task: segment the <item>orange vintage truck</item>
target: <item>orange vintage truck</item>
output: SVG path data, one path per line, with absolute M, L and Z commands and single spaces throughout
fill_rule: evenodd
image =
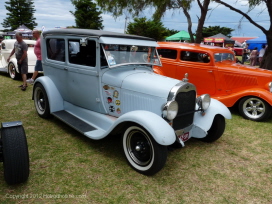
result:
M 190 82 L 196 85 L 198 94 L 209 93 L 213 99 L 214 98 L 224 103 L 228 108 L 238 104 L 240 114 L 245 118 L 255 121 L 262 121 L 267 119 L 270 117 L 272 110 L 272 71 L 244 65 L 236 63 L 236 60 L 233 52 L 225 48 L 211 46 L 199 44 L 168 42 L 159 42 L 158 53 L 161 58 L 162 67 L 156 66 L 154 68 L 154 72 L 162 75 L 181 80 L 187 72 L 188 73 Z

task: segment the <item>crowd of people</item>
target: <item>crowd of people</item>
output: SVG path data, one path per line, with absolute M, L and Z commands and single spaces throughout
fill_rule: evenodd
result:
M 263 57 L 265 53 L 266 47 L 267 46 L 263 44 L 259 52 L 257 47 L 256 46 L 253 50 L 249 50 L 248 47 L 248 45 L 247 45 L 245 40 L 242 44 L 243 50 L 242 55 L 242 59 L 241 63 L 243 64 L 248 60 L 250 61 L 250 65 L 252 66 L 256 66 L 258 64 L 260 65 L 262 61 Z M 230 50 L 233 51 L 233 47 L 226 47 Z
M 265 53 L 266 47 L 266 45 L 262 45 L 262 47 L 259 52 L 257 47 L 256 47 L 251 51 L 249 50 L 247 44 L 243 49 L 242 59 L 242 63 L 243 65 L 246 60 L 247 60 L 248 56 L 249 56 L 250 65 L 252 66 L 256 66 L 258 62 L 259 66 L 260 65 L 262 61 L 263 57 Z

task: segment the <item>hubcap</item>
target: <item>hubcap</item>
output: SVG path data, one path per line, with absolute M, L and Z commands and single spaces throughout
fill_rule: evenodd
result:
M 151 160 L 153 155 L 152 152 L 151 142 L 147 136 L 143 133 L 137 130 L 133 130 L 128 134 L 127 143 L 128 153 L 129 151 L 130 156 L 133 160 L 133 161 L 139 165 L 144 166 L 148 165 L 149 164 Z
M 43 94 L 41 90 L 37 90 L 37 105 L 40 111 L 44 111 L 45 107 L 44 98 Z
M 254 119 L 257 119 L 263 116 L 265 112 L 265 104 L 260 99 L 256 98 L 250 98 L 246 100 L 243 105 L 243 111 L 247 117 Z

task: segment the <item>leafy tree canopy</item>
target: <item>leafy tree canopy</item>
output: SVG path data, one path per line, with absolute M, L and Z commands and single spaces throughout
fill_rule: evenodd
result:
M 162 23 L 163 22 L 158 21 L 148 20 L 144 17 L 142 18 L 134 18 L 134 22 L 132 22 L 128 24 L 126 33 L 129 34 L 131 34 L 143 36 L 153 38 L 158 41 L 164 40 L 168 35 L 169 34 L 169 30 L 164 27 Z
M 36 25 L 37 27 L 37 23 L 35 22 L 36 18 L 33 17 L 35 11 L 34 7 L 33 3 L 34 4 L 33 0 L 10 0 L 5 2 L 5 6 L 7 11 L 8 11 L 7 16 L 3 21 L 3 23 L 1 23 L 5 29 L 5 31 L 11 30 L 15 30 L 16 29 L 23 24 L 30 29 L 33 30 Z
M 203 27 L 202 34 L 204 39 L 204 37 L 209 37 L 217 34 L 220 33 L 226 36 L 231 37 L 231 35 L 230 35 L 232 31 L 233 31 L 235 30 L 227 27 L 214 26 L 210 26 L 208 27 Z
M 128 12 L 134 16 L 137 16 L 139 13 L 148 8 L 155 8 L 155 12 L 153 16 L 153 20 L 159 21 L 164 15 L 167 10 L 176 11 L 180 12 L 180 11 L 184 12 L 188 22 L 188 31 L 191 38 L 191 42 L 195 42 L 200 43 L 202 39 L 202 29 L 208 10 L 209 5 L 211 0 L 196 0 L 198 5 L 200 9 L 198 20 L 198 26 L 196 32 L 196 39 L 194 39 L 193 34 L 191 29 L 192 25 L 191 17 L 188 11 L 191 9 L 191 5 L 194 0 L 163 0 L 165 1 L 157 0 L 96 0 L 99 6 L 105 11 L 112 13 L 115 18 L 123 14 L 123 12 Z
M 242 19 L 245 18 L 252 24 L 254 25 L 261 30 L 262 30 L 265 35 L 266 35 L 267 41 L 268 46 L 263 57 L 260 67 L 267 69 L 272 70 L 271 63 L 272 65 L 272 0 L 243 0 L 243 5 L 246 1 L 248 7 L 248 11 L 246 13 L 238 9 L 234 6 L 227 3 L 227 1 L 215 0 L 214 1 L 216 2 L 223 5 L 231 10 L 236 12 L 242 15 Z M 270 23 L 270 25 L 268 29 L 266 29 L 262 26 L 256 22 L 249 16 L 249 12 L 256 8 L 256 6 L 260 6 L 258 5 L 265 5 L 266 8 L 268 12 Z
M 90 0 L 71 0 L 72 3 L 75 7 L 75 12 L 70 11 L 70 12 L 75 18 L 76 26 L 77 28 L 94 29 L 102 30 L 104 26 L 102 24 L 103 20 L 101 16 L 99 16 L 103 13 L 97 8 L 96 9 L 96 4 L 94 3 Z

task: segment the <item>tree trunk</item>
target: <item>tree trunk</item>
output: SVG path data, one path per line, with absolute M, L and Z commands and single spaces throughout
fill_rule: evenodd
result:
M 199 6 L 201 11 L 201 15 L 198 21 L 198 25 L 197 27 L 196 34 L 195 43 L 201 43 L 202 39 L 202 32 L 206 17 L 208 11 L 208 7 L 210 3 L 210 0 L 204 0 L 203 4 L 203 6 L 199 0 L 197 0 Z
M 194 43 L 195 41 L 192 31 L 191 27 L 192 29 L 192 23 L 191 18 L 188 12 L 187 8 L 182 7 L 183 9 L 183 11 L 187 19 L 188 25 L 188 34 L 189 32 L 191 42 Z
M 265 33 L 266 35 L 267 41 L 267 45 L 268 45 L 266 49 L 265 53 L 263 57 L 263 59 L 260 65 L 260 68 L 271 70 L 272 70 L 272 29 L 269 30 L 269 31 Z

